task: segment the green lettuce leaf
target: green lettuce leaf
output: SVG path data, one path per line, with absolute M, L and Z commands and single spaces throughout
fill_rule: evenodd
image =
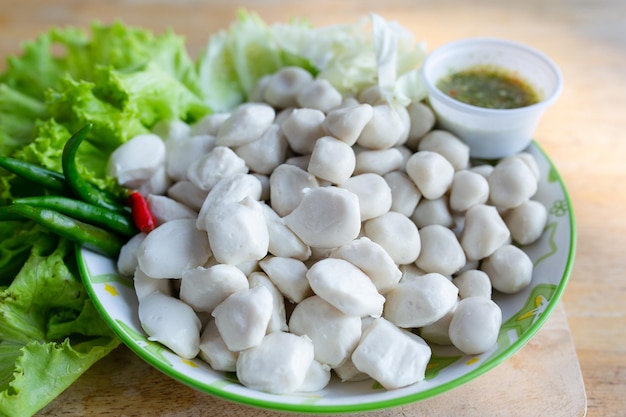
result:
M 68 128 L 68 131 L 75 132 L 90 122 L 94 125 L 86 141 L 97 144 L 109 153 L 118 146 L 136 135 L 149 131 L 137 117 L 136 113 L 126 112 L 109 102 L 101 100 L 94 92 L 95 83 L 82 80 L 77 81 L 68 77 L 63 77 L 59 83 L 59 88 L 55 90 L 48 90 L 46 101 L 51 117 Z
M 230 28 L 227 41 L 236 75 L 244 91 L 248 94 L 252 91 L 257 81 L 264 75 L 276 72 L 282 65 L 280 49 L 271 36 L 268 27 L 257 14 L 241 11 L 237 19 Z
M 91 26 L 91 33 L 74 27 L 60 28 L 53 28 L 33 41 L 23 43 L 23 53 L 19 56 L 8 57 L 7 70 L 0 77 L 0 81 L 21 92 L 34 98 L 43 99 L 48 89 L 58 87 L 59 82 L 65 75 L 77 80 L 95 81 L 97 73 L 97 66 L 109 66 L 115 69 L 131 72 L 145 67 L 149 62 L 154 61 L 164 70 L 195 92 L 199 92 L 194 61 L 190 58 L 185 48 L 184 37 L 176 36 L 171 30 L 160 36 L 154 35 L 150 30 L 127 26 L 118 21 L 109 25 L 94 22 Z
M 81 173 L 89 180 L 104 187 L 108 182 L 105 169 L 110 151 L 137 134 L 147 132 L 160 119 L 179 118 L 190 123 L 211 111 L 202 98 L 194 63 L 184 50 L 184 40 L 170 32 L 158 37 L 146 30 L 131 28 L 117 23 L 109 26 L 94 24 L 90 35 L 76 28 L 54 29 L 25 45 L 23 55 L 8 58 L 7 69 L 0 77 L 0 152 L 60 172 L 62 148 L 72 132 L 89 122 L 95 125 L 77 156 Z M 119 340 L 113 335 L 92 305 L 78 276 L 73 245 L 25 221 L 0 223 L 0 385 L 0 415 L 19 416 L 33 414 L 57 396 L 90 366 L 119 344 Z M 4 205 L 16 197 L 44 192 L 3 171 L 0 175 L 0 199 Z
M 43 341 L 47 340 L 48 323 L 52 315 L 61 310 L 65 310 L 77 313 L 82 310 L 88 297 L 80 279 L 76 274 L 75 266 L 71 259 L 67 259 L 68 255 L 73 257 L 73 245 L 69 242 L 58 238 L 48 233 L 42 231 L 34 236 L 29 258 L 25 263 L 10 285 L 0 293 L 0 339 L 11 342 L 25 344 L 32 340 Z
M 132 72 L 115 71 L 112 67 L 102 68 L 99 74 L 93 93 L 103 101 L 107 101 L 116 108 L 120 110 L 120 115 L 126 120 L 140 122 L 144 127 L 151 129 L 158 121 L 165 120 L 179 119 L 189 123 L 194 123 L 212 110 L 195 94 L 156 62 L 152 61 L 140 70 Z M 124 127 L 116 130 L 122 132 L 131 130 Z
M 0 343 L 0 361 L 6 357 L 14 359 L 15 369 L 8 387 L 0 392 L 0 415 L 15 417 L 27 417 L 31 416 L 44 407 L 66 389 L 92 365 L 105 356 L 112 350 L 119 345 L 119 340 L 109 336 L 89 339 L 84 341 L 72 342 L 67 338 L 61 342 L 50 342 L 44 343 L 32 341 L 19 348 L 15 345 Z M 0 372 L 4 365 L 0 362 Z
M 0 222 L 0 234 L 3 238 L 0 244 L 0 289 L 9 285 L 22 267 L 27 258 L 30 256 L 30 251 L 33 241 L 40 232 L 40 229 L 32 224 L 28 224 L 21 222 Z
M 15 149 L 25 144 L 30 140 L 34 127 L 34 122 L 39 118 L 46 117 L 47 110 L 44 102 L 13 88 L 3 82 L 0 86 L 0 154 L 9 154 Z
M 30 416 L 43 407 L 62 392 L 95 362 L 119 345 L 119 341 L 98 315 L 81 282 L 73 256 L 73 244 L 63 239 L 59 239 L 42 230 L 31 230 L 30 255 L 12 282 L 0 291 L 0 415 L 15 416 Z M 14 250 L 18 246 L 27 246 L 21 237 L 16 236 L 9 242 L 3 241 L 0 245 L 3 250 L 6 244 Z
M 233 57 L 229 48 L 228 35 L 223 31 L 216 34 L 210 38 L 206 47 L 201 51 L 196 64 L 198 76 L 200 81 L 199 84 L 204 102 L 216 112 L 225 112 L 235 107 L 246 99 L 246 93 L 240 82 L 234 67 Z

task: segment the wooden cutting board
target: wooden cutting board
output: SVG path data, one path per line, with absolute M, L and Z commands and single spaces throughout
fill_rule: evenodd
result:
M 430 399 L 401 407 L 361 414 L 369 417 L 480 416 L 558 416 L 577 417 L 586 415 L 586 396 L 581 372 L 563 306 L 559 304 L 546 324 L 532 340 L 511 358 L 491 371 L 465 385 Z M 271 417 L 285 416 L 285 413 L 256 409 L 228 402 L 194 390 L 164 375 L 137 357 L 124 345 L 91 367 L 74 385 L 36 415 L 41 416 L 151 416 L 183 416 L 187 417 L 208 416 Z

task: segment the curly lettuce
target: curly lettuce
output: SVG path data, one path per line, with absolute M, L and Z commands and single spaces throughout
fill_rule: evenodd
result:
M 195 63 L 186 53 L 184 39 L 169 32 L 158 37 L 146 30 L 128 27 L 116 21 L 113 25 L 92 24 L 91 33 L 75 28 L 55 28 L 24 45 L 22 55 L 7 58 L 7 70 L 0 75 L 0 154 L 14 157 L 60 172 L 62 148 L 72 133 L 89 121 L 95 126 L 77 156 L 82 174 L 96 184 L 106 186 L 105 169 L 109 154 L 118 146 L 137 134 L 148 132 L 160 119 L 180 119 L 192 123 L 212 111 L 201 97 Z M 73 244 L 51 234 L 30 222 L 0 221 L 0 386 L 0 416 L 30 416 L 54 399 L 94 363 L 115 348 L 120 343 L 100 317 L 86 293 L 76 268 Z M 0 203 L 7 204 L 16 197 L 45 192 L 2 170 L 0 174 Z
M 28 258 L 9 286 L 1 288 L 0 297 L 0 415 L 19 417 L 32 415 L 61 393 L 94 363 L 119 345 L 119 341 L 99 316 L 83 286 L 74 261 L 73 244 L 43 232 L 30 229 L 1 244 L 0 249 L 12 249 L 30 247 Z M 24 234 L 34 240 L 28 243 L 24 240 Z

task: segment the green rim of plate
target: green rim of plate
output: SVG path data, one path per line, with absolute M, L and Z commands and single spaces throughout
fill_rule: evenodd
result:
M 567 261 L 558 285 L 543 312 L 509 347 L 489 358 L 477 368 L 450 381 L 423 391 L 391 399 L 340 405 L 312 403 L 286 403 L 255 398 L 223 390 L 213 385 L 202 383 L 193 379 L 153 357 L 125 332 L 120 329 L 95 295 L 95 291 L 89 278 L 91 274 L 83 256 L 82 248 L 78 247 L 76 251 L 79 269 L 89 296 L 104 320 L 125 345 L 141 358 L 163 373 L 195 389 L 233 402 L 264 409 L 314 414 L 351 413 L 393 408 L 427 399 L 451 390 L 479 377 L 503 362 L 522 348 L 540 329 L 545 323 L 560 300 L 569 280 L 574 262 L 576 247 L 576 227 L 571 199 L 561 176 L 546 153 L 534 140 L 533 144 L 545 158 L 555 179 L 559 184 L 568 207 L 570 237 Z

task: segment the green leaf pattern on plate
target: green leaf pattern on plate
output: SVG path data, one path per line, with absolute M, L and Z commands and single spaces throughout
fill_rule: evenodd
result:
M 547 224 L 544 230 L 544 233 L 547 233 L 548 239 L 548 246 L 550 250 L 538 258 L 534 261 L 533 266 L 536 268 L 538 264 L 556 253 L 558 249 L 554 239 L 558 224 L 556 221 L 551 223 Z
M 432 355 L 430 360 L 427 366 L 426 371 L 425 379 L 428 380 L 435 378 L 439 373 L 443 369 L 447 367 L 458 360 L 462 357 L 461 355 L 455 356 L 442 356 Z
M 555 201 L 549 211 L 549 215 L 550 214 L 554 216 L 559 217 L 565 216 L 568 212 L 568 206 L 567 201 L 563 199 L 560 199 Z
M 110 273 L 108 274 L 103 274 L 89 277 L 91 282 L 94 284 L 113 283 L 119 283 L 129 288 L 133 288 L 133 284 L 131 280 L 120 275 L 115 273 Z

